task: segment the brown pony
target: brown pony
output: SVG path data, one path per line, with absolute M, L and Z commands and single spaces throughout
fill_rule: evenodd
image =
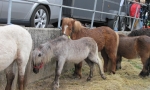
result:
M 148 66 L 150 61 L 146 61 L 149 59 L 150 55 L 150 37 L 146 36 L 147 35 L 140 36 L 130 37 L 123 35 L 119 35 L 119 43 L 117 57 L 118 57 L 117 60 L 117 69 L 121 69 L 121 65 L 122 57 L 124 57 L 128 59 L 133 59 L 139 56 L 141 59 L 143 66 L 143 68 L 139 75 L 144 77 L 145 76 L 149 75 L 148 71 L 149 70 L 145 68 L 148 67 L 147 64 Z
M 63 34 L 68 35 L 66 36 L 71 36 L 71 40 L 72 39 L 74 40 L 79 39 L 83 37 L 91 37 L 97 42 L 98 46 L 98 50 L 101 51 L 101 54 L 104 60 L 104 70 L 106 73 L 108 65 L 108 61 L 111 60 L 111 71 L 114 75 L 115 74 L 116 66 L 116 58 L 117 50 L 118 46 L 119 38 L 118 34 L 114 32 L 111 28 L 104 26 L 92 29 L 87 28 L 83 26 L 80 22 L 71 18 L 63 18 L 62 23 L 62 30 Z M 74 75 L 79 75 L 81 79 L 81 72 L 82 62 L 79 62 L 81 63 L 75 65 L 75 70 Z

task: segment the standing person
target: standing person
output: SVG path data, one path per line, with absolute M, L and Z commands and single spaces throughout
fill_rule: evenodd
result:
M 134 1 L 131 6 L 130 9 L 130 16 L 133 17 L 139 18 L 140 17 L 140 13 L 141 5 L 138 3 L 135 2 L 140 2 L 140 0 L 132 0 Z M 141 28 L 141 24 L 140 26 L 141 22 L 140 20 L 135 20 L 134 27 L 134 29 L 138 29 Z M 131 18 L 131 25 L 132 25 L 134 18 Z M 137 9 L 137 14 L 136 12 Z

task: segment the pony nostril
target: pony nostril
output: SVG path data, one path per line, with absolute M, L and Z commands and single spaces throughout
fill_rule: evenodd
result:
M 36 75 L 39 71 L 39 69 L 33 68 L 33 71 Z
M 39 53 L 38 57 L 41 57 L 41 53 Z

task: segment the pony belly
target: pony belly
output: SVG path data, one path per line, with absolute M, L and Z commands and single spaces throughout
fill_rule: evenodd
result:
M 133 59 L 139 57 L 138 54 L 126 54 L 121 56 L 124 56 L 122 57 L 129 59 Z
M 11 64 L 12 64 L 14 60 L 12 59 L 13 60 L 6 58 L 4 58 L 0 57 L 0 61 L 1 59 L 0 64 L 0 71 L 4 70 L 5 69 Z M 8 56 L 7 55 L 7 57 L 8 57 Z
M 77 64 L 83 61 L 85 58 L 81 59 L 75 59 L 77 58 L 68 60 L 70 62 Z
M 12 39 L 10 42 L 10 40 L 6 42 L 2 42 L 4 43 L 3 45 L 1 41 L 0 43 L 0 47 L 1 45 L 0 52 L 0 71 L 3 70 L 9 66 L 16 58 L 17 51 L 17 47 L 16 43 L 14 43 Z
M 78 53 L 78 55 L 76 54 L 72 57 L 68 57 L 67 61 L 68 60 L 70 62 L 72 62 L 76 64 L 80 63 L 80 62 L 85 60 L 88 56 L 88 53 L 83 53 L 85 54 L 81 53 Z

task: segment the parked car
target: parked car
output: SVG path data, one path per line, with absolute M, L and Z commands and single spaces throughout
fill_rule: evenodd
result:
M 31 0 L 34 1 L 43 2 L 41 3 L 30 2 L 26 0 L 12 0 L 12 4 L 11 19 L 11 23 L 16 24 L 18 24 L 32 27 L 43 28 L 47 27 L 49 23 L 56 25 L 57 21 L 58 23 L 59 12 L 60 8 L 56 6 L 48 5 L 47 4 L 48 3 L 60 4 L 61 2 L 61 0 Z M 7 23 L 8 11 L 9 4 L 9 0 L 0 0 L 0 23 L 5 24 Z M 45 3 L 45 4 L 41 4 L 44 3 Z

